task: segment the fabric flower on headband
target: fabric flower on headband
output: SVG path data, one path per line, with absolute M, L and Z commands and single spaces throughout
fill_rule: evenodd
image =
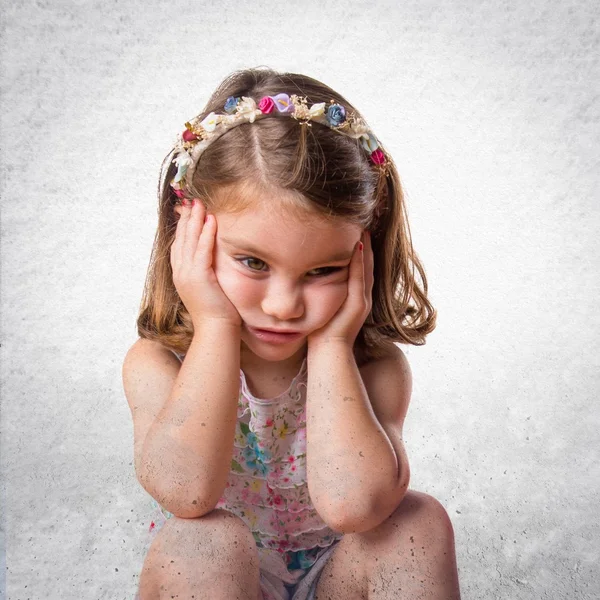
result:
M 178 167 L 177 172 L 170 184 L 178 198 L 184 198 L 187 182 L 192 180 L 194 170 L 200 156 L 209 145 L 230 129 L 243 123 L 252 123 L 270 115 L 288 115 L 304 124 L 310 126 L 312 122 L 317 122 L 353 139 L 360 140 L 362 147 L 368 152 L 371 162 L 377 166 L 385 168 L 387 161 L 386 156 L 379 146 L 379 142 L 362 119 L 353 113 L 348 113 L 344 107 L 331 100 L 330 104 L 323 102 L 309 106 L 305 97 L 280 93 L 273 96 L 265 96 L 257 102 L 251 98 L 242 96 L 241 98 L 232 96 L 227 99 L 223 108 L 225 114 L 211 112 L 202 119 L 198 117 L 185 124 L 186 128 L 180 135 L 175 144 L 173 161 Z
M 235 112 L 239 99 L 240 98 L 234 98 L 233 96 L 228 98 L 225 104 L 224 109 L 228 114 L 231 114 Z
M 340 126 L 346 119 L 346 112 L 343 106 L 337 104 L 333 104 L 328 108 L 326 117 L 331 126 L 336 127 Z

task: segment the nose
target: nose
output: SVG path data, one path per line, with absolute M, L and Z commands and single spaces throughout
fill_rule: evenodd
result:
M 278 282 L 272 281 L 269 285 L 266 293 L 263 298 L 261 307 L 264 313 L 271 316 L 278 321 L 285 321 L 300 318 L 304 313 L 304 304 L 302 291 L 301 287 L 289 284 L 282 281 Z

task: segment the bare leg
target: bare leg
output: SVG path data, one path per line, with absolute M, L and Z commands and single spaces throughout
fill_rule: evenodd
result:
M 426 494 L 409 490 L 401 504 L 391 516 L 371 531 L 354 534 L 346 534 L 339 543 L 325 567 L 317 585 L 315 600 L 334 600 L 341 597 L 347 600 L 405 600 L 460 600 L 460 594 L 452 524 L 444 507 L 434 498 Z
M 361 535 L 366 554 L 372 558 L 368 564 L 369 597 L 375 600 L 389 600 L 406 597 L 415 600 L 460 600 L 460 594 L 452 523 L 444 507 L 433 496 L 410 490 L 395 513 L 377 528 Z
M 229 511 L 216 509 L 210 513 L 198 519 L 184 519 L 173 517 L 166 521 L 150 546 L 141 572 L 139 590 L 140 600 L 157 600 L 177 598 L 181 600 L 255 600 L 259 597 L 259 561 L 255 541 L 249 529 L 243 521 Z

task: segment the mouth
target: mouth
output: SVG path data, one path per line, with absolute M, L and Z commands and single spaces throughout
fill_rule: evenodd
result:
M 247 326 L 248 331 L 257 338 L 263 341 L 270 343 L 279 344 L 288 343 L 302 337 L 302 332 L 287 330 L 283 330 L 261 329 Z

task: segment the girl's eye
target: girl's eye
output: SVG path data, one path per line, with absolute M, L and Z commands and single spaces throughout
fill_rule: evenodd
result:
M 322 267 L 324 268 L 315 269 L 309 272 L 310 277 L 323 277 L 334 273 L 342 270 L 342 267 Z M 252 257 L 244 257 L 244 258 L 235 259 L 241 263 L 249 269 L 253 271 L 264 271 L 264 269 L 258 268 L 251 266 L 244 261 L 248 261 L 250 263 L 259 263 L 262 265 L 267 265 L 262 260 Z
M 322 276 L 326 276 L 332 274 L 341 270 L 343 268 L 339 267 L 324 267 L 322 268 L 316 269 L 312 272 L 317 271 L 321 271 L 321 273 L 318 273 L 314 276 L 318 277 Z
M 255 263 L 260 263 L 265 266 L 265 263 L 259 259 L 258 259 L 251 257 L 244 257 L 246 258 L 235 259 L 237 260 L 246 266 L 251 270 L 256 271 L 260 271 L 263 269 L 258 269 L 250 266 L 245 263 L 244 261 L 249 261 Z

